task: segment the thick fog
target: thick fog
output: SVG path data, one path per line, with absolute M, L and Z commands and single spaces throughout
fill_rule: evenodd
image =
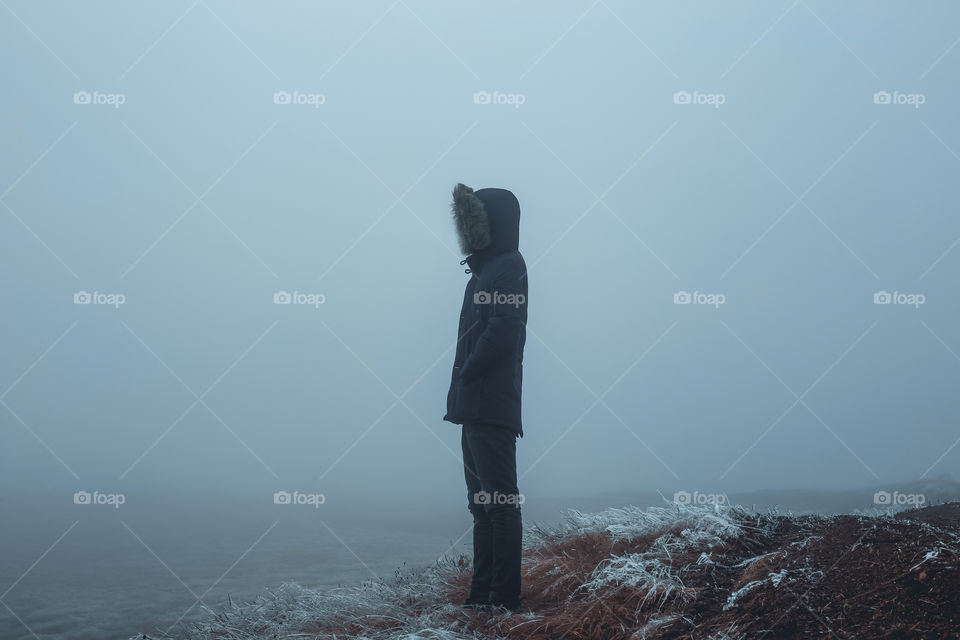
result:
M 81 492 L 123 496 L 124 506 L 179 514 L 184 504 L 230 502 L 236 512 L 272 507 L 275 491 L 323 494 L 323 508 L 343 508 L 376 521 L 378 509 L 452 509 L 467 527 L 459 427 L 442 421 L 465 282 L 449 207 L 454 184 L 512 189 L 522 208 L 520 248 L 529 268 L 528 334 L 524 362 L 524 437 L 517 442 L 519 483 L 528 503 L 602 493 L 869 488 L 958 473 L 960 348 L 958 315 L 960 128 L 957 123 L 960 11 L 954 3 L 774 2 L 640 5 L 622 1 L 457 4 L 404 0 L 364 3 L 254 2 L 42 3 L 7 0 L 0 9 L 2 69 L 0 196 L 3 357 L 0 361 L 0 469 L 6 518 L 49 516 L 31 560 L 88 511 L 55 518 Z

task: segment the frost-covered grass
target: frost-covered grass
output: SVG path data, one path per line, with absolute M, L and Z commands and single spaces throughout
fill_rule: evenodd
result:
M 641 590 L 643 595 L 638 608 L 642 609 L 651 600 L 661 609 L 674 595 L 684 601 L 693 598 L 693 591 L 685 587 L 682 575 L 693 567 L 712 563 L 710 551 L 743 534 L 751 515 L 740 507 L 718 506 L 700 506 L 675 504 L 670 506 L 645 508 L 634 507 L 614 508 L 595 514 L 570 513 L 561 527 L 542 532 L 539 541 L 556 540 L 557 536 L 604 533 L 614 542 L 656 536 L 645 551 L 611 556 L 597 565 L 589 580 L 579 587 L 601 596 L 601 592 L 614 588 L 625 587 Z
M 230 603 L 219 611 L 208 609 L 207 621 L 177 630 L 170 638 L 187 638 L 191 640 L 245 640 L 311 638 L 318 640 L 356 638 L 375 640 L 460 640 L 497 637 L 477 632 L 471 613 L 458 606 L 454 584 L 470 573 L 469 562 L 465 556 L 449 556 L 424 569 L 398 572 L 391 579 L 371 580 L 356 586 L 319 591 L 287 582 L 248 603 Z M 656 536 L 647 552 L 605 556 L 567 595 L 571 598 L 579 594 L 599 597 L 599 593 L 626 587 L 645 591 L 644 603 L 648 598 L 662 605 L 670 596 L 686 593 L 679 572 L 672 559 L 695 548 L 699 555 L 743 533 L 742 521 L 750 518 L 744 510 L 728 507 L 672 505 L 645 509 L 637 507 L 612 508 L 592 515 L 570 510 L 561 523 L 553 526 L 534 525 L 525 531 L 526 566 L 544 560 L 537 551 L 548 545 L 590 534 L 601 534 L 613 542 L 634 540 L 648 536 Z M 567 570 L 561 563 L 551 562 L 545 573 L 563 577 Z M 538 622 L 537 614 L 510 615 L 516 624 Z M 649 630 L 657 626 L 656 621 L 649 621 Z
M 450 601 L 448 580 L 464 570 L 463 558 L 446 557 L 430 567 L 416 571 L 398 571 L 390 580 L 368 580 L 356 586 L 319 591 L 288 582 L 247 604 L 231 603 L 221 611 L 207 610 L 211 618 L 169 636 L 134 636 L 139 639 L 186 638 L 193 640 L 263 640 L 268 638 L 287 639 L 345 640 L 349 638 L 366 638 L 370 640 L 474 640 L 481 637 L 467 628 L 469 621 L 463 610 Z
M 781 587 L 781 583 L 792 583 L 801 580 L 807 581 L 823 576 L 823 572 L 809 568 L 801 568 L 794 570 L 782 569 L 776 572 L 771 572 L 764 578 L 751 581 L 735 591 L 729 594 L 726 602 L 723 607 L 724 611 L 734 608 L 740 598 L 756 588 L 763 586 L 768 583 L 775 588 Z
M 247 604 L 230 603 L 219 611 L 208 610 L 208 620 L 178 629 L 174 635 L 151 637 L 184 640 L 486 640 L 506 639 L 541 640 L 563 636 L 629 639 L 680 638 L 699 628 L 706 640 L 739 640 L 751 636 L 761 623 L 757 613 L 769 615 L 763 624 L 777 626 L 792 592 L 822 586 L 829 566 L 834 580 L 845 579 L 838 563 L 843 559 L 847 571 L 870 571 L 887 561 L 872 547 L 885 543 L 918 547 L 905 553 L 900 576 L 923 569 L 949 582 L 953 575 L 941 573 L 957 558 L 960 536 L 924 523 L 904 524 L 888 515 L 829 517 L 812 516 L 794 517 L 752 513 L 740 507 L 673 505 L 647 508 L 630 506 L 589 514 L 569 510 L 558 525 L 528 527 L 524 537 L 524 597 L 532 610 L 522 614 L 480 612 L 460 607 L 470 581 L 470 565 L 466 556 L 447 556 L 428 568 L 398 571 L 392 578 L 368 581 L 356 586 L 318 591 L 287 582 Z M 945 602 L 952 596 L 941 590 L 938 597 Z M 844 594 L 857 587 L 846 584 Z M 862 606 L 874 611 L 867 599 Z
M 605 533 L 614 541 L 629 540 L 677 529 L 682 531 L 686 540 L 693 544 L 717 542 L 742 534 L 741 520 L 750 518 L 751 514 L 741 507 L 674 504 L 669 506 L 643 508 L 635 506 L 612 508 L 594 514 L 585 514 L 575 510 L 568 511 L 563 522 L 556 526 L 545 527 L 539 526 L 532 527 L 525 539 L 528 547 L 556 541 L 561 538 L 596 533 Z

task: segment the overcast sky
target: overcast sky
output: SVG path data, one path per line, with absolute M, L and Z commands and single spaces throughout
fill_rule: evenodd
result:
M 455 183 L 512 189 L 521 203 L 521 249 L 530 268 L 523 439 L 517 445 L 521 492 L 558 496 L 603 491 L 741 490 L 798 487 L 847 488 L 902 482 L 959 471 L 960 345 L 958 314 L 960 129 L 957 123 L 960 10 L 953 2 L 633 3 L 618 0 L 466 4 L 412 0 L 354 3 L 151 2 L 43 3 L 8 0 L 0 11 L 3 99 L 0 103 L 0 271 L 4 301 L 0 315 L 0 481 L 6 493 L 106 491 L 268 499 L 275 490 L 320 491 L 328 501 L 463 501 L 458 427 L 442 421 L 465 276 L 450 219 L 450 192 Z M 277 292 L 298 293 L 292 304 L 275 304 Z

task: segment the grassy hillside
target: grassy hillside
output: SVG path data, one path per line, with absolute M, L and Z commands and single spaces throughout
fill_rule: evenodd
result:
M 671 639 L 840 638 L 960 638 L 960 504 L 954 503 L 891 515 L 871 516 L 793 516 L 754 513 L 735 507 L 674 505 L 665 507 L 609 509 L 595 514 L 569 512 L 563 525 L 533 528 L 525 533 L 523 613 L 468 611 L 459 607 L 470 581 L 469 561 L 463 557 L 444 558 L 434 566 L 412 571 L 398 571 L 391 580 L 371 581 L 355 587 L 318 592 L 288 583 L 249 604 L 235 604 L 211 614 L 209 620 L 172 636 L 183 640 L 326 639 L 385 639 L 550 638 Z

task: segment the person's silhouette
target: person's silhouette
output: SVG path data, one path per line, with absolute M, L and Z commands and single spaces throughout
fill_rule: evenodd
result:
M 512 192 L 504 189 L 482 189 L 475 191 L 460 183 L 453 190 L 452 212 L 459 243 L 471 276 L 465 289 L 459 322 L 458 341 L 444 420 L 462 425 L 462 448 L 469 509 L 473 517 L 473 574 L 470 592 L 464 604 L 502 606 L 515 610 L 520 607 L 522 532 L 520 504 L 524 501 L 517 487 L 516 439 L 523 436 L 521 415 L 522 366 L 527 320 L 527 270 L 519 248 L 520 205 Z

